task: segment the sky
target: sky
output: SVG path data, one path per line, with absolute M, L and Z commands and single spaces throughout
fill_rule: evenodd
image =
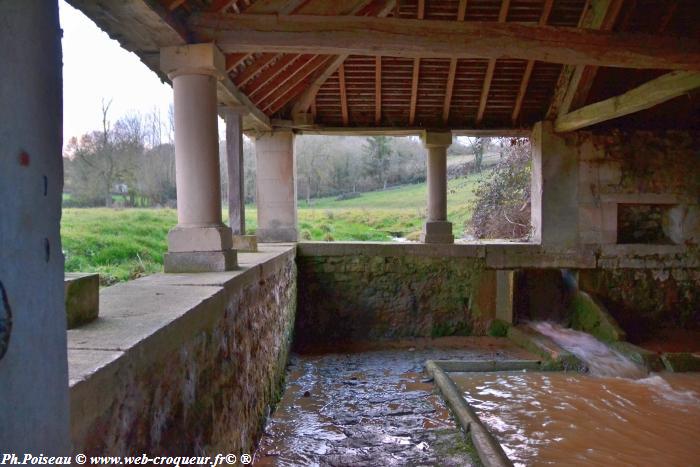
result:
M 101 115 L 102 101 L 111 102 L 108 116 L 113 123 L 122 116 L 136 112 L 144 115 L 157 110 L 161 113 L 161 120 L 166 126 L 168 119 L 168 108 L 172 101 L 172 90 L 169 84 L 162 83 L 156 74 L 140 61 L 137 55 L 122 48 L 117 41 L 113 40 L 90 19 L 78 10 L 69 5 L 63 0 L 59 0 L 59 10 L 61 27 L 63 31 L 63 132 L 64 146 L 72 136 L 78 136 L 101 128 Z M 219 118 L 219 134 L 223 139 L 224 131 L 223 120 Z
M 64 0 L 59 0 L 60 21 L 63 32 L 62 44 L 63 48 L 64 144 L 73 136 L 77 136 L 101 128 L 101 100 L 112 101 L 109 116 L 111 121 L 115 121 L 121 116 L 132 112 L 149 113 L 156 109 L 160 110 L 163 121 L 167 121 L 168 108 L 172 99 L 172 91 L 169 85 L 162 83 L 156 74 L 143 64 L 136 55 L 121 48 L 118 42 L 114 41 L 81 12 L 67 4 Z

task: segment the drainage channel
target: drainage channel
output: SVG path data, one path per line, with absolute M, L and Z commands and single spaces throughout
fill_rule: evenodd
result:
M 423 371 L 424 362 L 429 359 L 487 362 L 533 357 L 504 338 L 449 338 L 389 344 L 392 348 L 356 348 L 344 353 L 334 353 L 293 355 L 288 371 L 286 388 L 276 409 L 271 415 L 255 455 L 255 464 L 262 466 L 331 466 L 357 466 L 374 465 L 389 466 L 420 465 L 466 466 L 479 464 L 478 455 L 470 441 L 456 424 L 442 398 L 436 392 L 432 381 Z M 485 363 L 485 368 L 492 368 L 492 363 Z

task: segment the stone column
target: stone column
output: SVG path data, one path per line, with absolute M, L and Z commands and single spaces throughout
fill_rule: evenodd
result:
M 60 235 L 61 201 L 63 182 L 62 136 L 62 87 L 61 34 L 57 1 L 25 0 L 21 1 L 0 1 L 0 122 L 0 198 L 2 202 L 0 221 L 0 416 L 0 452 L 7 454 L 16 453 L 20 460 L 26 454 L 53 456 L 70 455 L 69 397 L 65 309 L 64 304 L 64 262 Z M 81 351 L 75 350 L 75 359 L 81 358 Z
M 446 163 L 447 149 L 452 143 L 452 134 L 448 132 L 424 132 L 423 137 L 423 142 L 427 150 L 427 182 L 428 188 L 427 219 L 421 237 L 421 241 L 427 243 L 453 243 L 452 224 L 447 221 L 447 182 Z
M 226 140 L 228 183 L 228 202 L 229 222 L 233 235 L 233 247 L 238 251 L 257 251 L 256 236 L 246 235 L 245 218 L 245 189 L 243 143 L 243 130 L 242 126 L 243 116 L 247 111 L 243 108 L 234 108 L 228 107 L 223 109 L 224 118 L 226 123 Z
M 294 151 L 294 134 L 288 130 L 278 130 L 273 133 L 260 136 L 255 141 L 256 154 L 257 208 L 258 222 L 257 236 L 260 242 L 296 242 L 298 238 L 297 227 L 296 165 Z
M 164 259 L 165 272 L 191 272 L 222 271 L 234 269 L 236 265 L 236 254 L 232 247 L 232 230 L 222 223 L 216 85 L 224 67 L 224 57 L 212 43 L 163 48 L 161 51 L 161 67 L 173 82 L 174 97 L 176 176 L 178 224 L 168 233 L 168 251 Z
M 534 125 L 531 140 L 532 152 L 531 199 L 531 220 L 533 231 L 533 240 L 545 247 L 564 249 L 575 247 L 578 241 L 579 206 L 578 201 L 578 152 L 576 146 L 568 144 L 564 137 L 554 132 L 552 122 L 540 122 Z

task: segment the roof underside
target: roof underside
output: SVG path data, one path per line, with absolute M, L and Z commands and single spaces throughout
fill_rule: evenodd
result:
M 290 121 L 304 99 L 308 103 L 300 109 L 311 115 L 316 127 L 450 128 L 455 129 L 506 129 L 529 128 L 534 122 L 556 116 L 568 65 L 516 59 L 448 58 L 353 55 L 347 56 L 262 52 L 226 54 L 229 79 L 247 102 L 272 122 Z M 312 15 L 342 16 L 347 15 L 450 21 L 508 22 L 567 27 L 587 27 L 618 32 L 629 32 L 700 39 L 699 6 L 697 0 L 610 0 L 602 24 L 589 26 L 591 0 L 151 0 L 127 0 L 120 2 L 69 0 L 129 50 L 136 52 L 158 74 L 157 53 L 159 47 L 211 40 L 188 27 L 191 17 L 200 13 L 214 13 L 226 17 L 245 14 Z M 619 94 L 663 74 L 664 70 L 586 67 L 586 75 L 568 111 Z M 660 116 L 656 108 L 616 123 L 632 122 L 643 125 L 645 114 L 654 122 L 666 122 L 675 126 L 693 126 L 697 124 L 699 100 L 697 92 L 674 99 L 681 105 L 660 107 L 676 110 Z

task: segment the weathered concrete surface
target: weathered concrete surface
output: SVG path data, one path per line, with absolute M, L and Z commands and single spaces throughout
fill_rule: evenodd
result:
M 677 352 L 675 353 L 664 353 L 661 357 L 665 368 L 670 371 L 677 372 L 700 371 L 700 355 L 687 352 Z
M 368 465 L 386 466 L 397 465 L 422 465 L 463 466 L 474 465 L 472 448 L 465 442 L 466 438 L 457 428 L 441 398 L 433 392 L 433 384 L 424 378 L 423 365 L 426 359 L 493 360 L 532 357 L 503 338 L 453 338 L 395 341 L 383 349 L 379 343 L 373 350 L 358 348 L 348 353 L 333 353 L 320 356 L 300 355 L 292 359 L 288 374 L 288 383 L 281 401 L 271 418 L 256 454 L 258 465 L 330 465 L 345 466 Z
M 579 291 L 573 297 L 571 305 L 571 328 L 586 332 L 605 342 L 620 341 L 626 340 L 626 335 L 617 322 L 608 312 L 602 304 L 585 292 Z
M 299 312 L 296 325 L 295 343 L 301 346 L 329 342 L 390 338 L 480 334 L 485 334 L 495 315 L 495 271 L 486 270 L 483 258 L 470 256 L 444 257 L 438 251 L 429 256 L 430 246 L 420 244 L 422 255 L 412 255 L 410 249 L 395 249 L 388 246 L 367 247 L 346 256 L 306 255 L 315 249 L 300 243 L 301 253 L 298 258 L 300 279 Z M 471 253 L 480 251 L 464 249 Z
M 68 330 L 90 322 L 97 318 L 99 311 L 99 274 L 87 273 L 65 273 L 64 283 L 65 287 L 65 304 Z
M 533 240 L 547 247 L 568 248 L 576 247 L 578 240 L 578 230 L 577 226 L 578 216 L 578 157 L 575 143 L 554 132 L 552 122 L 540 122 L 534 125 L 531 139 L 532 151 L 531 198 L 532 214 Z
M 57 2 L 27 1 L 0 1 L 0 155 L 0 290 L 0 353 L 5 353 L 0 362 L 0 450 L 4 453 L 31 454 L 64 455 L 69 453 L 68 398 L 63 271 L 64 265 L 60 238 L 61 196 L 63 183 L 62 124 L 61 34 Z
M 250 452 L 262 426 L 262 421 L 279 394 L 296 310 L 296 271 L 293 246 L 263 247 L 260 254 L 241 254 L 241 271 L 193 274 L 158 274 L 102 290 L 102 314 L 94 323 L 68 332 L 71 394 L 72 438 L 75 452 L 123 455 L 127 453 L 178 454 L 233 452 Z

